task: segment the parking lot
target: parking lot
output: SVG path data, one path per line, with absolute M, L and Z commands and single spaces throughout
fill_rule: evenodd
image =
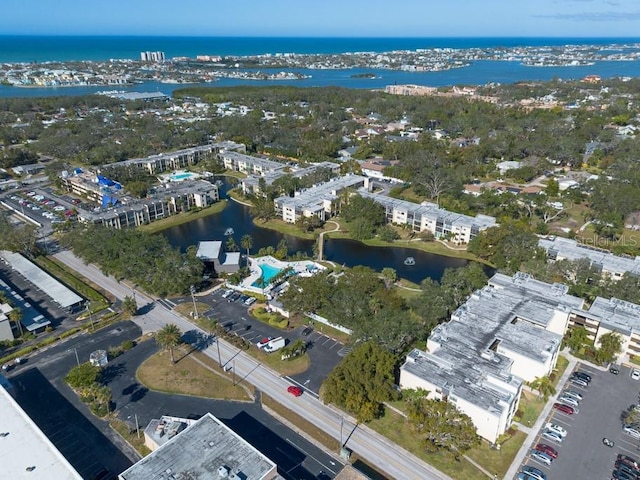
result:
M 549 466 L 530 456 L 531 452 L 527 456 L 523 464 L 534 466 L 546 474 L 547 480 L 563 480 L 568 479 L 599 480 L 612 478 L 612 473 L 617 455 L 623 454 L 640 460 L 640 441 L 623 432 L 621 414 L 632 405 L 639 404 L 640 380 L 631 379 L 631 369 L 622 366 L 618 375 L 579 364 L 576 370 L 591 375 L 592 380 L 588 387 L 567 383 L 564 389 L 570 389 L 584 396 L 573 415 L 553 409 L 545 423 L 550 422 L 556 424 L 565 429 L 567 434 L 561 443 L 541 436 L 545 428 L 540 431 L 534 445 L 540 443 L 549 445 L 557 450 L 558 456 Z M 603 442 L 603 437 L 613 441 L 614 447 L 607 447 Z
M 284 332 L 257 320 L 248 313 L 248 307 L 239 301 L 231 302 L 222 297 L 224 289 L 218 289 L 211 294 L 197 298 L 198 303 L 205 303 L 212 308 L 199 314 L 204 316 L 214 318 L 228 330 L 254 344 L 269 336 L 275 337 L 284 336 L 290 343 L 301 338 L 308 342 L 308 351 L 311 361 L 310 367 L 301 374 L 293 376 L 291 380 L 307 390 L 317 394 L 321 384 L 328 375 L 348 351 L 344 345 L 324 334 L 320 325 L 316 324 L 313 329 L 305 331 L 305 327 L 300 327 L 296 329 Z M 188 297 L 174 301 L 178 303 L 190 302 L 192 300 Z M 170 308 L 177 304 L 172 301 L 162 300 Z

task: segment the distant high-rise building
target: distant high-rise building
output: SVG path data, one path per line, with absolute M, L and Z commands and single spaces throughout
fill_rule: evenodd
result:
M 165 53 L 161 51 L 143 51 L 145 52 L 141 52 L 141 61 L 146 62 L 163 62 L 165 59 Z

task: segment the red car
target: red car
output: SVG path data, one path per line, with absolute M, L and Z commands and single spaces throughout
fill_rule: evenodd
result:
M 571 415 L 575 413 L 575 411 L 573 407 L 564 404 L 558 403 L 554 403 L 553 407 L 557 410 L 558 410 L 566 414 Z
M 547 454 L 549 456 L 555 459 L 558 455 L 558 452 L 554 448 L 549 445 L 540 443 L 535 446 L 535 450 L 537 450 Z
M 289 386 L 287 389 L 288 393 L 290 393 L 296 397 L 297 397 L 301 396 L 303 392 L 301 388 L 297 386 Z

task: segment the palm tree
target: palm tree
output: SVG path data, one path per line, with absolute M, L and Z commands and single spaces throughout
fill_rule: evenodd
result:
M 235 240 L 232 236 L 229 236 L 226 243 L 225 248 L 226 246 L 227 251 L 232 252 L 238 251 L 238 247 Z
M 247 254 L 246 252 L 247 257 L 249 257 L 250 251 L 253 245 L 253 240 L 251 236 L 252 235 L 246 234 L 241 237 L 241 239 L 240 243 L 242 248 L 246 250 Z
M 547 375 L 542 377 L 537 377 L 531 382 L 530 387 L 533 389 L 538 391 L 543 397 L 546 401 L 551 395 L 553 395 L 557 392 L 552 382 L 550 377 Z
M 174 348 L 178 346 L 182 341 L 181 339 L 182 333 L 178 327 L 174 324 L 166 324 L 162 329 L 157 332 L 156 337 L 156 341 L 164 350 L 168 350 L 170 354 L 172 364 L 175 364 L 174 352 Z
M 122 303 L 122 310 L 132 316 L 135 316 L 137 312 L 137 303 L 133 297 L 129 296 L 125 296 Z

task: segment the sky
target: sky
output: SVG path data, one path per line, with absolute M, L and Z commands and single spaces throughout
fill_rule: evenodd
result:
M 640 0 L 234 0 L 2 0 L 2 14 L 0 18 L 0 35 L 129 35 L 191 36 L 360 37 L 640 37 Z

